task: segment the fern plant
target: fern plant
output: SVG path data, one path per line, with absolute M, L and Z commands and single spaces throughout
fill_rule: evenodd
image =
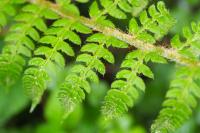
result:
M 134 104 L 139 95 L 138 90 L 144 91 L 145 89 L 145 85 L 143 81 L 139 76 L 138 78 L 138 74 L 142 74 L 150 78 L 153 78 L 153 74 L 148 66 L 144 65 L 144 62 L 153 61 L 151 62 L 160 63 L 164 63 L 167 61 L 159 55 L 159 51 L 146 52 L 144 51 L 137 50 L 128 54 L 126 58 L 121 65 L 122 70 L 118 72 L 116 76 L 117 80 L 112 83 L 111 86 L 112 89 L 108 92 L 108 94 L 105 98 L 105 104 L 102 108 L 102 112 L 109 117 L 117 117 L 121 115 L 126 111 L 128 107 L 132 107 Z M 129 32 L 136 35 L 136 38 L 141 39 L 145 41 L 150 43 L 154 43 L 156 39 L 159 39 L 163 37 L 166 33 L 168 28 L 174 23 L 174 19 L 170 17 L 168 12 L 166 11 L 163 3 L 159 1 L 158 6 L 158 8 L 160 12 L 157 11 L 154 5 L 149 7 L 149 11 L 152 18 L 148 18 L 147 13 L 146 11 L 142 12 L 140 16 L 140 20 L 143 26 L 139 28 L 138 24 L 135 19 L 131 19 L 130 21 L 129 28 Z M 153 36 L 146 32 L 151 32 L 155 34 Z M 116 90 L 116 89 L 120 89 L 121 90 Z M 125 79 L 125 82 L 124 80 L 120 79 Z
M 65 65 L 65 60 L 62 54 L 63 53 L 70 56 L 74 56 L 74 52 L 72 48 L 65 40 L 69 40 L 74 43 L 74 44 L 79 45 L 81 44 L 81 40 L 77 34 L 72 31 L 75 30 L 82 33 L 89 33 L 92 31 L 91 30 L 80 23 L 75 21 L 71 21 L 67 19 L 59 19 L 53 23 L 52 27 L 46 30 L 45 35 L 38 41 L 43 44 L 34 51 L 35 58 L 34 56 L 29 62 L 29 67 L 25 72 L 23 78 L 23 83 L 25 90 L 26 88 L 27 93 L 31 98 L 33 103 L 31 111 L 31 113 L 34 108 L 40 101 L 42 95 L 47 86 L 46 83 L 48 80 L 48 73 L 47 71 L 48 67 L 53 67 L 51 66 L 55 65 L 60 68 L 63 69 Z M 40 57 L 45 55 L 45 58 Z M 50 46 L 45 46 L 48 45 Z
M 21 4 L 25 1 L 23 0 L 2 0 L 0 6 L 0 26 L 1 28 L 5 26 L 6 26 L 8 21 L 7 18 L 10 17 L 14 16 L 16 13 L 15 5 L 16 6 L 18 5 L 16 4 Z
M 155 52 L 146 53 L 139 50 L 137 50 L 130 53 L 126 56 L 126 58 L 121 65 L 121 70 L 118 72 L 116 76 L 117 80 L 114 81 L 111 85 L 112 90 L 109 90 L 107 95 L 105 98 L 104 104 L 102 108 L 102 111 L 105 116 L 109 118 L 118 117 L 125 113 L 128 109 L 128 107 L 132 107 L 139 96 L 139 91 L 145 92 L 145 84 L 144 82 L 138 75 L 142 74 L 150 78 L 154 77 L 152 72 L 149 67 L 144 64 L 146 62 L 151 61 L 157 63 L 166 63 L 166 60 L 160 56 Z
M 81 63 L 83 64 L 78 64 L 73 67 L 72 70 L 73 73 L 66 77 L 65 81 L 62 86 L 58 97 L 61 102 L 63 107 L 65 107 L 66 114 L 67 114 L 72 111 L 73 111 L 75 105 L 77 105 L 83 101 L 81 100 L 85 99 L 85 96 L 84 91 L 88 93 L 91 91 L 90 83 L 87 81 L 89 80 L 93 82 L 98 82 L 98 78 L 97 74 L 93 71 L 93 69 L 103 75 L 105 74 L 105 67 L 103 63 L 100 59 L 102 58 L 108 62 L 110 63 L 114 63 L 114 57 L 110 51 L 108 49 L 109 46 L 124 48 L 122 47 L 127 47 L 127 44 L 123 42 L 112 37 L 103 35 L 104 34 L 97 33 L 87 38 L 87 43 L 81 48 L 81 52 L 85 52 L 77 57 L 76 61 Z
M 25 57 L 31 57 L 32 55 L 31 51 L 34 50 L 35 46 L 34 41 L 38 41 L 40 37 L 40 36 L 36 28 L 41 31 L 45 31 L 47 27 L 43 19 L 41 18 L 45 17 L 47 19 L 53 19 L 57 18 L 57 15 L 53 12 L 44 6 L 39 7 L 33 4 L 29 4 L 22 8 L 22 12 L 15 17 L 15 19 L 18 23 L 14 24 L 10 29 L 10 33 L 6 36 L 5 40 L 7 44 L 3 49 L 2 53 L 0 57 L 1 59 L 0 63 L 1 65 L 0 70 L 1 76 L 0 76 L 2 84 L 7 84 L 11 85 L 14 84 L 17 79 L 19 79 L 25 65 L 26 64 Z
M 75 59 L 75 63 L 71 69 L 69 74 L 61 85 L 57 95 L 59 101 L 65 113 L 64 118 L 75 109 L 76 106 L 82 103 L 86 96 L 92 89 L 90 85 L 93 82 L 98 83 L 99 79 L 99 75 L 104 76 L 106 72 L 106 67 L 107 63 L 114 64 L 117 59 L 112 52 L 112 49 L 129 49 L 125 58 L 122 62 L 119 72 L 116 73 L 116 79 L 111 83 L 111 87 L 104 99 L 101 109 L 102 115 L 108 119 L 115 119 L 120 117 L 135 105 L 141 93 L 145 91 L 145 83 L 143 80 L 143 76 L 153 79 L 154 75 L 150 68 L 149 63 L 168 63 L 172 61 L 176 64 L 177 72 L 175 78 L 171 83 L 170 88 L 166 95 L 166 99 L 163 103 L 163 108 L 160 112 L 156 120 L 152 124 L 151 131 L 157 133 L 169 133 L 173 132 L 178 128 L 190 117 L 200 95 L 200 87 L 198 83 L 200 79 L 200 63 L 199 59 L 200 55 L 200 23 L 191 22 L 191 27 L 183 28 L 183 39 L 180 35 L 176 35 L 172 38 L 168 47 L 159 46 L 163 39 L 169 32 L 172 27 L 176 24 L 176 20 L 167 9 L 164 2 L 160 1 L 154 4 L 150 5 L 148 0 L 94 0 L 89 2 L 88 0 L 78 0 L 74 1 L 68 0 L 55 0 L 54 2 L 46 0 L 2 0 L 0 3 L 0 25 L 3 29 L 7 23 L 5 19 L 15 15 L 15 21 L 10 24 L 8 34 L 4 36 L 6 44 L 3 48 L 0 58 L 0 81 L 1 85 L 9 87 L 14 85 L 18 80 L 22 79 L 23 87 L 27 95 L 32 100 L 31 113 L 38 104 L 39 104 L 45 91 L 52 80 L 51 73 L 57 73 L 52 68 L 58 69 L 62 71 L 69 62 L 65 58 Z M 80 4 L 89 3 L 84 5 L 92 4 L 88 8 L 88 14 L 84 16 L 78 9 L 77 2 Z M 116 22 L 125 20 L 129 22 L 128 29 L 119 28 Z M 76 52 L 78 48 L 81 52 Z
M 176 129 L 181 126 L 184 121 L 189 118 L 192 113 L 192 109 L 196 107 L 197 103 L 196 97 L 197 98 L 199 98 L 199 91 L 200 87 L 198 83 L 199 79 L 199 68 L 195 66 L 188 67 L 182 66 L 177 66 L 177 70 L 175 79 L 171 82 L 170 89 L 167 93 L 166 95 L 167 99 L 164 101 L 163 106 L 164 107 L 161 111 L 157 119 L 153 125 L 152 126 L 152 131 L 155 132 L 173 132 L 175 128 Z M 198 44 L 199 40 L 198 36 L 199 32 L 199 25 L 193 22 L 191 25 L 192 28 L 187 27 L 183 28 L 183 34 L 186 39 L 185 43 L 181 41 L 179 35 L 175 35 L 172 39 L 171 42 L 172 46 L 176 49 L 182 54 L 191 58 L 198 61 L 199 59 L 199 52 L 198 54 L 199 49 Z

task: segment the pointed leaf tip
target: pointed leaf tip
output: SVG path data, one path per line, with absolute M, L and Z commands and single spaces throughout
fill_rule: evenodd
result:
M 35 109 L 37 105 L 37 103 L 32 103 L 29 113 L 32 113 Z

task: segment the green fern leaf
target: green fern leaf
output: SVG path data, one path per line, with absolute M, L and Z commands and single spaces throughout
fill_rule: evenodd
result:
M 93 5 L 92 6 L 93 11 L 92 9 L 93 14 L 97 14 L 99 15 L 95 17 L 98 18 L 106 14 L 108 14 L 113 17 L 120 19 L 126 19 L 127 17 L 126 13 L 130 13 L 134 16 L 137 16 L 138 12 L 139 13 L 147 6 L 148 2 L 147 0 L 143 0 L 139 2 L 138 0 L 100 0 L 100 4 L 105 8 L 101 11 L 99 11 L 98 6 L 97 4 Z
M 127 112 L 128 108 L 128 107 L 132 107 L 135 103 L 139 95 L 139 91 L 145 91 L 145 85 L 143 81 L 138 75 L 142 74 L 150 78 L 153 78 L 153 74 L 150 69 L 150 68 L 143 64 L 146 59 L 150 60 L 150 58 L 152 57 L 148 56 L 152 54 L 141 52 L 143 51 L 137 50 L 130 53 L 126 56 L 126 58 L 121 65 L 122 70 L 118 72 L 116 76 L 117 80 L 114 81 L 111 86 L 112 89 L 108 91 L 108 92 L 104 100 L 104 104 L 102 107 L 102 113 L 108 118 L 114 118 L 119 117 L 126 112 Z
M 66 77 L 65 81 L 62 86 L 58 95 L 60 101 L 62 106 L 67 114 L 68 114 L 73 111 L 74 107 L 85 99 L 85 92 L 89 93 L 91 89 L 89 81 L 96 82 L 98 82 L 98 77 L 94 70 L 98 72 L 103 75 L 105 74 L 105 67 L 101 60 L 99 59 L 103 59 L 110 63 L 114 63 L 114 58 L 111 52 L 109 50 L 108 52 L 108 47 L 113 46 L 113 47 L 117 46 L 122 48 L 127 46 L 128 45 L 112 37 L 108 36 L 106 36 L 100 33 L 96 33 L 87 38 L 87 42 L 81 49 L 82 54 L 79 55 L 76 60 L 79 64 L 75 65 L 72 69 L 72 74 Z M 118 44 L 120 45 L 116 45 L 116 43 Z
M 159 51 L 144 52 L 144 51 L 137 50 L 130 53 L 126 56 L 126 59 L 122 62 L 121 66 L 122 70 L 118 72 L 116 76 L 117 80 L 114 81 L 111 86 L 112 89 L 110 90 L 106 96 L 104 101 L 104 105 L 102 107 L 102 114 L 108 118 L 114 118 L 119 117 L 126 112 L 127 112 L 128 108 L 133 106 L 135 103 L 139 95 L 139 91 L 145 91 L 145 85 L 143 81 L 139 76 L 141 74 L 145 76 L 150 78 L 154 78 L 154 76 L 152 72 L 149 67 L 143 63 L 151 61 L 155 63 L 165 63 L 167 62 L 164 58 L 160 56 Z M 174 23 L 174 19 L 172 18 L 162 2 L 157 3 L 158 12 L 154 5 L 150 6 L 149 11 L 150 14 L 152 18 L 147 17 L 147 13 L 145 10 L 140 16 L 140 20 L 143 26 L 140 28 L 137 22 L 136 19 L 132 19 L 129 24 L 129 32 L 135 35 L 135 37 L 146 41 L 151 43 L 155 43 L 155 41 L 161 38 L 166 34 L 173 24 Z M 129 98 L 132 104 L 131 105 L 126 103 L 120 96 L 122 92 L 125 96 Z M 117 96 L 117 92 L 114 96 L 113 90 L 118 90 L 116 91 L 121 92 Z M 149 32 L 153 33 L 154 35 L 153 37 Z M 164 31 L 163 27 L 166 27 Z M 169 21 L 169 23 L 165 23 Z
M 42 37 L 42 38 L 38 41 L 44 45 L 39 47 L 34 51 L 34 55 L 38 57 L 36 57 L 29 61 L 29 67 L 25 72 L 23 79 L 24 88 L 27 92 L 28 95 L 32 101 L 32 105 L 31 110 L 32 111 L 39 102 L 47 86 L 47 81 L 51 79 L 46 77 L 50 77 L 47 70 L 48 66 L 55 66 L 62 69 L 65 67 L 65 60 L 62 54 L 60 53 L 63 53 L 69 56 L 74 56 L 74 52 L 72 48 L 65 40 L 68 40 L 72 42 L 77 45 L 81 45 L 81 40 L 77 34 L 73 31 L 75 30 L 79 32 L 86 33 L 90 33 L 91 31 L 90 29 L 79 23 L 74 21 L 71 21 L 67 19 L 60 19 L 58 20 L 57 20 L 53 23 L 51 28 L 47 29 L 45 32 L 45 36 Z M 30 69 L 35 71 L 33 73 L 29 73 Z M 87 88 L 87 82 L 83 85 Z M 41 58 L 41 56 L 43 56 L 46 58 Z M 42 82 L 37 82 L 40 81 Z
M 56 2 L 63 11 L 68 12 L 76 16 L 79 16 L 80 14 L 79 10 L 75 5 L 71 3 L 73 1 L 69 0 L 56 0 Z M 81 2 L 85 2 L 87 1 L 83 1 Z M 77 1 L 80 2 L 82 1 Z
M 155 43 L 155 41 L 160 39 L 165 35 L 167 34 L 170 28 L 174 25 L 175 21 L 174 19 L 167 10 L 163 2 L 158 2 L 157 7 L 157 8 L 153 5 L 149 7 L 148 12 L 146 11 L 143 11 L 140 15 L 140 22 L 142 26 L 139 26 L 138 22 L 134 18 L 130 20 L 129 27 L 129 32 L 135 36 L 135 38 L 137 38 L 145 41 L 151 43 Z M 148 13 L 150 14 L 150 17 L 148 17 Z M 153 36 L 150 34 L 149 33 L 149 32 L 153 34 Z
M 167 92 L 166 99 L 163 104 L 163 108 L 160 112 L 158 117 L 155 121 L 150 130 L 154 133 L 161 133 L 159 132 L 165 133 L 169 133 L 173 132 L 178 128 L 189 118 L 192 113 L 192 109 L 197 106 L 197 102 L 196 98 L 200 96 L 200 86 L 195 82 L 200 79 L 199 78 L 199 72 L 198 68 L 178 67 L 175 79 L 172 81 L 170 87 L 171 89 Z
M 18 23 L 13 25 L 10 29 L 11 33 L 6 36 L 5 41 L 6 41 L 8 45 L 6 45 L 3 49 L 2 53 L 0 56 L 2 59 L 0 62 L 0 67 L 10 68 L 8 67 L 10 67 L 15 71 L 9 71 L 3 68 L 0 68 L 1 73 L 6 73 L 0 77 L 2 82 L 12 81 L 10 85 L 14 84 L 17 79 L 19 79 L 21 73 L 22 73 L 25 63 L 20 63 L 18 62 L 22 62 L 21 60 L 25 61 L 24 57 L 31 57 L 32 55 L 31 51 L 35 49 L 34 41 L 38 41 L 40 37 L 38 30 L 42 31 L 46 30 L 46 25 L 42 18 L 44 17 L 42 13 L 43 13 L 47 10 L 50 10 L 45 7 L 39 7 L 33 4 L 29 4 L 29 5 L 24 6 L 21 13 L 16 16 L 15 19 Z M 12 68 L 12 66 L 18 66 L 20 68 L 16 69 L 15 67 Z M 22 57 L 17 57 L 20 56 Z
M 183 37 L 184 37 L 186 41 L 184 42 L 183 43 L 180 39 L 180 36 L 178 34 L 173 37 L 171 41 L 171 43 L 172 47 L 176 49 L 183 55 L 190 58 L 197 60 L 199 60 L 200 50 L 199 41 L 200 43 L 200 36 L 199 38 L 200 34 L 199 33 L 200 29 L 199 27 L 200 23 L 196 24 L 198 23 L 192 22 L 191 24 L 191 28 L 187 27 L 184 27 L 183 30 Z
M 129 0 L 129 1 L 132 6 L 131 12 L 132 16 L 138 16 L 145 8 L 148 4 L 149 2 L 149 0 Z
M 16 12 L 15 6 L 18 4 L 23 4 L 25 0 L 16 0 L 18 1 L 12 0 L 1 0 L 0 3 L 0 28 L 4 27 L 7 23 L 7 15 L 9 16 L 13 16 L 17 13 Z
M 197 102 L 196 98 L 199 98 L 200 94 L 200 88 L 196 81 L 200 80 L 199 79 L 199 71 L 197 67 L 178 67 L 175 79 L 171 82 L 170 89 L 167 93 L 166 98 L 167 98 L 163 103 L 163 108 L 160 112 L 158 117 L 155 121 L 153 125 L 151 127 L 152 132 L 158 133 L 157 132 L 169 133 L 173 132 L 177 129 L 190 117 L 192 113 L 192 109 L 196 107 Z M 179 35 L 176 35 L 172 38 L 171 43 L 172 47 L 175 49 L 187 58 L 191 58 L 195 60 L 199 60 L 199 50 L 198 46 L 199 38 L 199 28 L 198 24 L 197 24 L 193 22 L 191 25 L 191 29 L 188 27 L 183 28 L 183 37 L 184 37 L 186 41 L 181 41 Z
M 57 0 L 53 1 L 37 0 L 0 0 L 0 28 L 6 27 L 7 23 L 11 24 L 8 35 L 4 36 L 7 44 L 2 50 L 0 57 L 0 84 L 4 87 L 9 87 L 16 83 L 20 78 L 28 61 L 27 68 L 24 73 L 22 81 L 27 95 L 32 100 L 31 113 L 39 103 L 46 89 L 51 86 L 58 71 L 63 71 L 66 65 L 66 56 L 75 57 L 75 51 L 72 46 L 80 47 L 80 54 L 76 57 L 75 64 L 61 85 L 57 95 L 59 101 L 65 112 L 64 119 L 75 109 L 77 105 L 82 103 L 86 96 L 86 93 L 90 93 L 92 90 L 91 82 L 99 83 L 99 79 L 98 75 L 105 75 L 106 71 L 106 67 L 105 62 L 113 64 L 116 60 L 111 51 L 109 51 L 110 47 L 117 49 L 134 50 L 127 54 L 125 58 L 122 62 L 119 71 L 116 75 L 116 79 L 111 84 L 111 88 L 106 95 L 101 109 L 103 116 L 109 119 L 120 117 L 136 104 L 139 97 L 145 90 L 145 84 L 142 77 L 155 78 L 153 73 L 148 65 L 149 62 L 158 63 L 167 63 L 166 58 L 176 62 L 178 67 L 175 79 L 171 82 L 170 89 L 167 93 L 166 99 L 163 103 L 163 108 L 151 127 L 151 132 L 160 133 L 169 133 L 173 132 L 182 125 L 191 115 L 193 109 L 197 106 L 198 102 L 197 98 L 200 98 L 200 71 L 199 67 L 200 53 L 200 30 L 200 23 L 191 22 L 191 28 L 187 27 L 183 28 L 183 38 L 176 34 L 171 41 L 172 48 L 168 48 L 164 46 L 155 46 L 152 44 L 157 44 L 156 41 L 160 41 L 169 31 L 176 21 L 166 8 L 164 2 L 157 2 L 157 4 L 148 6 L 149 0 L 94 0 L 89 2 L 89 0 Z M 86 14 L 79 11 L 78 7 L 83 3 L 91 4 L 88 11 L 90 19 L 81 15 Z M 118 21 L 125 21 L 126 18 L 129 22 L 128 34 L 124 27 L 119 25 Z M 7 22 L 11 17 L 16 19 L 14 23 Z M 20 9 L 16 16 L 15 6 Z M 136 50 L 132 47 L 136 45 Z M 18 4 L 24 4 L 24 7 Z M 46 27 L 51 24 L 50 28 Z M 114 22 L 116 22 L 116 28 Z

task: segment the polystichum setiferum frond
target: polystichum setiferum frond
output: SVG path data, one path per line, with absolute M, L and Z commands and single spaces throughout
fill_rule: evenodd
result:
M 166 132 L 174 132 L 174 129 L 176 129 L 182 125 L 186 119 L 190 118 L 189 117 L 192 113 L 192 109 L 196 107 L 198 101 L 195 99 L 200 97 L 200 93 L 198 84 L 196 83 L 199 79 L 199 75 L 200 73 L 198 69 L 199 68 L 191 68 L 189 69 L 185 67 L 177 67 L 177 70 L 175 79 L 171 82 L 170 89 L 167 93 L 166 97 L 167 97 L 163 104 L 163 108 L 160 112 L 159 116 L 158 117 L 155 121 L 151 128 L 152 128 L 152 132 L 161 132 L 159 133 Z
M 84 91 L 88 93 L 92 90 L 91 89 L 89 81 L 94 82 L 98 82 L 98 77 L 94 70 L 103 75 L 105 74 L 105 67 L 103 63 L 100 59 L 103 59 L 110 63 L 114 63 L 114 57 L 110 51 L 108 49 L 109 46 L 121 48 L 127 47 L 127 44 L 110 36 L 106 36 L 100 33 L 96 33 L 86 39 L 87 42 L 81 49 L 82 54 L 77 56 L 76 60 L 79 64 L 75 65 L 72 69 L 72 74 L 66 77 L 65 81 L 61 87 L 61 90 L 58 97 L 64 107 L 67 114 L 72 111 L 73 111 L 75 105 L 80 104 L 84 98 L 85 100 L 85 96 Z
M 75 2 L 83 4 L 89 0 L 78 0 L 74 1 L 68 0 L 55 0 L 54 3 L 47 0 L 2 0 L 0 3 L 0 27 L 4 28 L 10 15 L 15 16 L 15 22 L 10 24 L 9 31 L 5 38 L 6 45 L 3 48 L 0 58 L 0 81 L 3 86 L 9 85 L 10 86 L 14 85 L 16 81 L 22 77 L 24 89 L 32 101 L 31 112 L 41 100 L 42 96 L 52 79 L 50 75 L 53 67 L 62 70 L 68 63 L 65 57 L 76 59 L 75 64 L 70 70 L 70 73 L 60 87 L 57 97 L 65 111 L 66 115 L 73 111 L 76 105 L 81 104 L 86 97 L 86 93 L 90 93 L 91 89 L 90 83 L 99 81 L 98 73 L 103 76 L 106 72 L 105 62 L 114 64 L 117 59 L 110 50 L 110 48 L 120 49 L 132 46 L 136 48 L 128 53 L 121 65 L 120 70 L 116 75 L 116 79 L 112 82 L 111 87 L 104 100 L 101 110 L 103 115 L 107 118 L 117 118 L 127 112 L 129 108 L 134 106 L 141 93 L 145 91 L 145 84 L 142 78 L 144 76 L 153 79 L 154 75 L 147 62 L 158 63 L 166 63 L 171 60 L 177 64 L 177 72 L 175 78 L 170 85 L 170 89 L 167 93 L 167 98 L 163 104 L 163 108 L 152 126 L 152 132 L 173 132 L 187 120 L 192 113 L 200 93 L 199 84 L 195 83 L 200 79 L 200 64 L 199 60 L 200 46 L 200 24 L 192 22 L 190 27 L 183 28 L 183 40 L 179 35 L 175 35 L 171 40 L 171 48 L 167 48 L 153 44 L 162 40 L 176 22 L 167 9 L 164 3 L 160 1 L 155 4 L 149 5 L 149 0 L 92 0 L 89 8 L 87 9 L 89 17 L 82 16 Z M 127 31 L 123 29 L 118 28 L 112 18 L 118 21 L 126 19 L 129 23 Z M 76 45 L 81 49 L 77 56 L 74 47 Z M 16 4 L 19 5 L 16 11 Z M 83 38 L 87 38 L 85 42 Z
M 167 97 L 163 104 L 163 108 L 154 124 L 152 126 L 152 132 L 172 132 L 183 124 L 185 120 L 189 118 L 192 113 L 192 109 L 196 106 L 197 102 L 196 98 L 200 98 L 200 87 L 197 82 L 200 78 L 200 71 L 199 67 L 194 66 L 190 67 L 179 66 L 178 65 L 175 79 L 171 82 L 170 89 L 167 93 L 166 97 Z M 173 47 L 179 51 L 182 55 L 187 56 L 194 59 L 195 60 L 199 61 L 199 49 L 200 51 L 198 44 L 200 40 L 199 35 L 199 24 L 192 22 L 191 25 L 191 29 L 188 27 L 183 28 L 183 34 L 186 39 L 185 43 L 181 41 L 179 35 L 175 35 L 172 39 L 171 41 L 172 47 Z
M 8 20 L 6 19 L 9 17 L 11 17 L 15 15 L 16 13 L 15 5 L 16 6 L 17 4 L 21 4 L 26 1 L 22 0 L 1 0 L 0 5 L 0 28 L 1 28 L 7 25 Z
M 166 63 L 165 59 L 161 57 L 158 53 L 154 52 L 146 53 L 139 50 L 135 50 L 127 55 L 125 59 L 121 65 L 121 70 L 117 73 L 116 78 L 118 79 L 114 81 L 111 85 L 112 90 L 109 90 L 107 95 L 105 98 L 104 104 L 102 108 L 102 113 L 107 117 L 113 118 L 118 117 L 125 113 L 128 109 L 128 107 L 132 107 L 139 96 L 139 90 L 144 92 L 145 90 L 145 86 L 144 82 L 138 75 L 142 74 L 143 75 L 150 78 L 153 78 L 154 76 L 152 72 L 149 67 L 144 64 L 146 62 L 151 61 L 157 63 Z
M 75 30 L 82 33 L 89 33 L 92 31 L 91 30 L 80 23 L 75 21 L 71 21 L 67 19 L 59 19 L 53 23 L 52 27 L 46 30 L 44 34 L 46 34 L 38 41 L 42 44 L 33 52 L 36 57 L 31 58 L 29 62 L 29 68 L 25 71 L 23 79 L 23 83 L 25 90 L 26 88 L 27 93 L 31 98 L 33 103 L 31 111 L 38 103 L 39 103 L 42 95 L 47 86 L 46 83 L 48 80 L 48 74 L 47 69 L 48 67 L 52 67 L 52 65 L 56 65 L 58 67 L 62 69 L 65 67 L 65 60 L 62 54 L 60 53 L 63 53 L 69 56 L 74 56 L 74 52 L 72 48 L 65 40 L 68 40 L 72 42 L 77 45 L 81 45 L 81 40 L 79 37 L 73 30 Z M 41 56 L 43 56 L 46 58 L 41 58 Z
M 38 41 L 40 37 L 38 30 L 43 31 L 45 31 L 47 27 L 43 19 L 42 20 L 43 17 L 47 19 L 52 19 L 57 18 L 52 15 L 54 12 L 44 6 L 37 7 L 39 6 L 33 4 L 29 4 L 20 9 L 22 10 L 14 19 L 18 22 L 17 23 L 11 26 L 9 34 L 6 36 L 5 40 L 7 44 L 3 49 L 2 53 L 0 56 L 0 65 L 1 63 L 0 71 L 1 75 L 0 78 L 2 83 L 3 81 L 3 84 L 7 84 L 11 85 L 15 83 L 15 82 L 20 76 L 23 70 L 23 68 L 25 64 L 25 57 L 31 57 L 32 55 L 31 51 L 34 50 L 35 46 L 35 42 L 33 41 Z
M 121 65 L 122 70 L 118 72 L 116 76 L 117 80 L 112 83 L 111 88 L 114 88 L 110 90 L 105 98 L 105 102 L 102 108 L 102 112 L 108 117 L 117 117 L 121 115 L 128 110 L 128 107 L 132 107 L 137 99 L 139 94 L 138 90 L 145 91 L 145 85 L 142 79 L 137 75 L 142 74 L 150 78 L 153 78 L 153 74 L 148 66 L 143 63 L 150 61 L 157 63 L 162 63 L 166 62 L 165 59 L 160 56 L 158 51 L 147 52 L 136 50 L 128 54 L 126 58 Z M 174 23 L 174 18 L 170 17 L 169 13 L 165 8 L 164 3 L 160 2 L 157 4 L 159 11 L 159 13 L 156 9 L 154 5 L 149 7 L 149 11 L 152 18 L 149 18 L 146 11 L 142 12 L 140 16 L 140 20 L 143 26 L 139 27 L 135 19 L 131 19 L 129 25 L 129 32 L 134 35 L 139 39 L 152 43 L 161 38 L 167 33 L 169 29 Z M 147 32 L 154 32 L 153 36 Z

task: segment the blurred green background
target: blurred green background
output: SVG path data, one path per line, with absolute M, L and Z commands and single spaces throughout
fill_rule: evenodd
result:
M 98 84 L 92 84 L 92 92 L 87 97 L 83 104 L 76 107 L 76 109 L 67 119 L 63 120 L 62 110 L 57 100 L 57 92 L 60 84 L 68 73 L 69 68 L 66 68 L 65 72 L 56 71 L 55 73 L 50 72 L 53 79 L 49 84 L 48 89 L 45 93 L 41 102 L 33 113 L 29 114 L 30 102 L 24 94 L 20 81 L 13 87 L 9 89 L 9 90 L 2 86 L 0 88 L 0 133 L 149 133 L 150 126 L 158 114 L 165 96 L 166 91 L 168 90 L 170 81 L 173 77 L 175 71 L 175 67 L 173 63 L 167 65 L 149 64 L 150 65 L 155 75 L 155 80 L 144 79 L 146 83 L 146 91 L 137 102 L 136 106 L 130 110 L 128 114 L 117 120 L 106 120 L 102 118 L 100 111 L 100 107 L 106 92 L 109 88 L 110 83 L 114 80 L 115 74 L 119 69 L 119 66 L 125 55 L 128 50 L 121 50 L 119 55 L 119 49 L 110 49 L 115 55 L 117 62 L 113 65 L 106 64 L 107 72 L 105 76 L 101 77 L 102 81 Z M 165 0 L 165 2 L 170 11 L 177 20 L 177 23 L 171 31 L 169 36 L 168 36 L 163 40 L 169 41 L 170 37 L 177 33 L 181 33 L 182 26 L 189 26 L 190 22 L 200 20 L 200 0 Z M 192 116 L 176 133 L 199 133 L 200 129 L 200 106 L 198 105 Z M 87 7 L 91 4 L 89 3 L 85 5 L 78 4 L 82 14 L 87 15 Z M 125 21 L 121 23 L 117 22 L 117 26 L 126 28 L 127 22 Z M 3 45 L 3 35 L 1 32 L 0 37 L 0 50 Z M 79 52 L 79 48 L 77 48 L 77 55 Z M 152 0 L 151 3 L 157 2 Z

